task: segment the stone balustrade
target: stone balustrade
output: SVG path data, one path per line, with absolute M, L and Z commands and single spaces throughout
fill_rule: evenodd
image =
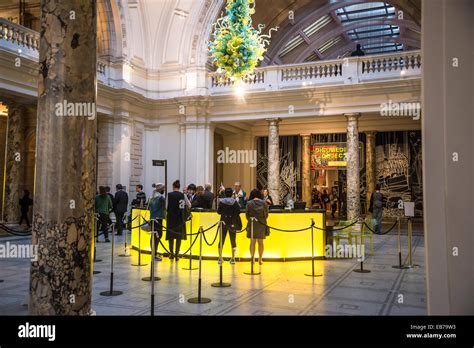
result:
M 35 31 L 9 21 L 3 18 L 0 18 L 0 40 L 2 40 L 18 46 L 27 48 L 32 50 L 38 52 L 39 46 L 39 33 Z
M 0 18 L 0 49 L 4 49 L 15 52 L 21 58 L 25 58 L 35 60 L 37 61 L 39 57 L 39 33 L 35 31 L 2 18 Z M 104 82 L 103 80 L 107 75 L 108 64 L 100 59 L 97 63 L 97 69 L 99 81 Z
M 413 77 L 421 77 L 421 51 L 410 51 L 396 53 L 357 57 L 352 57 L 299 64 L 272 66 L 257 68 L 252 78 L 244 81 L 243 86 L 248 92 L 278 90 L 307 87 L 314 85 L 327 85 L 350 84 L 387 79 L 388 80 Z M 209 73 L 208 87 L 211 94 L 228 94 L 233 92 L 234 83 L 222 74 Z

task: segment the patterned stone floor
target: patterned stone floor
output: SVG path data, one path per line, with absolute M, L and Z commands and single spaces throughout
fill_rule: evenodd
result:
M 203 261 L 202 276 L 203 282 L 202 295 L 213 300 L 208 304 L 189 304 L 186 299 L 197 296 L 198 272 L 181 269 L 190 263 L 184 258 L 177 262 L 166 259 L 157 263 L 157 274 L 163 279 L 155 283 L 155 315 L 388 315 L 426 315 L 423 235 L 417 230 L 413 239 L 414 250 L 413 261 L 422 267 L 403 270 L 393 269 L 391 265 L 398 264 L 397 238 L 394 234 L 374 236 L 375 255 L 366 260 L 365 267 L 373 272 L 364 274 L 352 272 L 360 266 L 355 259 L 316 261 L 316 269 L 324 276 L 315 278 L 305 276 L 311 269 L 311 261 L 275 262 L 266 262 L 260 267 L 261 275 L 253 276 L 243 274 L 250 268 L 248 263 L 224 264 L 224 281 L 232 283 L 230 288 L 214 288 L 209 285 L 218 280 L 219 271 L 217 261 Z M 111 244 L 98 243 L 97 253 L 102 262 L 95 263 L 95 269 L 102 272 L 94 276 L 93 290 L 93 308 L 98 315 L 149 315 L 151 283 L 142 281 L 142 277 L 149 275 L 150 266 L 136 267 L 130 264 L 137 261 L 136 252 L 132 251 L 132 257 L 115 257 L 114 289 L 124 291 L 122 295 L 114 297 L 104 297 L 98 293 L 109 289 Z M 0 279 L 4 280 L 0 285 L 0 315 L 25 315 L 29 277 L 29 259 L 0 259 Z M 30 243 L 28 238 L 9 237 L 0 239 L 0 243 Z M 117 237 L 116 255 L 123 253 L 122 237 Z M 406 262 L 407 236 L 402 236 L 403 255 Z M 150 257 L 142 254 L 142 261 L 149 263 Z

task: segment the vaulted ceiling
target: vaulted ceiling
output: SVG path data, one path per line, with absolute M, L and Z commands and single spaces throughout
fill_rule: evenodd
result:
M 359 42 L 366 54 L 385 53 L 417 49 L 421 47 L 420 29 L 421 17 L 421 0 L 389 0 L 385 1 L 361 0 L 256 0 L 256 12 L 253 18 L 254 25 L 262 23 L 268 28 L 279 26 L 279 31 L 273 33 L 271 44 L 267 52 L 264 65 L 297 63 L 344 57 L 350 54 Z
M 266 29 L 279 26 L 278 32 L 273 32 L 271 42 L 262 65 L 287 64 L 321 60 L 348 56 L 354 49 L 359 42 L 366 54 L 372 54 L 420 49 L 421 45 L 420 31 L 421 15 L 421 0 L 387 0 L 383 1 L 367 0 L 256 0 L 256 12 L 253 16 L 254 26 L 265 23 Z M 212 30 L 212 25 L 223 12 L 226 0 L 98 0 L 98 37 L 99 55 L 103 58 L 107 57 L 111 60 L 128 61 L 149 71 L 182 69 L 191 66 L 211 66 L 207 49 L 207 42 Z M 4 0 L 0 6 L 0 16 L 11 17 L 8 13 L 17 11 L 18 0 Z M 26 9 L 37 20 L 39 0 L 26 0 Z

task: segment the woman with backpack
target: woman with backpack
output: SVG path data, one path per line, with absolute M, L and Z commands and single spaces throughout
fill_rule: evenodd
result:
M 218 214 L 222 216 L 220 220 L 224 222 L 222 225 L 222 241 L 223 242 L 219 241 L 219 263 L 222 263 L 222 251 L 221 246 L 223 247 L 228 232 L 231 241 L 232 251 L 232 257 L 230 261 L 231 265 L 235 263 L 235 252 L 237 247 L 236 242 L 236 231 L 242 229 L 242 222 L 240 218 L 240 205 L 236 199 L 232 198 L 233 194 L 233 188 L 226 188 L 224 191 L 225 197 L 219 200 L 218 210 Z

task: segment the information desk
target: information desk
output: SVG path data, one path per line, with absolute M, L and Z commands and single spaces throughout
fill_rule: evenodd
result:
M 314 256 L 323 259 L 325 238 L 323 229 L 325 225 L 325 210 L 270 210 L 267 222 L 268 226 L 284 230 L 294 230 L 303 229 L 311 226 L 311 219 L 314 219 Z M 282 261 L 289 260 L 307 259 L 311 258 L 311 229 L 298 232 L 284 232 L 271 229 L 270 234 L 264 241 L 264 259 L 269 259 Z M 140 241 L 142 252 L 150 253 L 150 232 L 141 230 L 139 226 L 149 219 L 149 211 L 145 209 L 132 209 L 132 233 L 131 244 L 133 249 L 138 250 Z M 220 216 L 216 211 L 202 210 L 192 210 L 192 220 L 187 222 L 187 233 L 197 233 L 201 225 L 205 230 L 220 220 Z M 237 234 L 236 241 L 237 245 L 236 260 L 250 260 L 249 246 L 251 241 L 246 236 L 246 231 Z M 203 259 L 218 259 L 218 237 L 212 246 L 207 245 L 203 239 Z M 189 249 L 191 242 L 197 237 L 188 235 L 186 240 L 182 241 L 180 254 Z M 223 256 L 228 259 L 231 255 L 231 248 L 229 236 L 227 236 L 223 249 Z M 209 243 L 214 240 L 217 230 L 217 226 L 204 233 Z M 199 256 L 199 237 L 192 249 L 193 258 Z M 248 225 L 244 210 L 241 214 L 243 226 Z M 162 243 L 168 248 L 165 229 L 163 234 Z M 158 253 L 165 253 L 161 244 L 158 249 Z M 166 219 L 162 223 L 166 227 Z M 258 247 L 255 255 L 258 257 Z M 141 235 L 141 241 L 138 240 Z

